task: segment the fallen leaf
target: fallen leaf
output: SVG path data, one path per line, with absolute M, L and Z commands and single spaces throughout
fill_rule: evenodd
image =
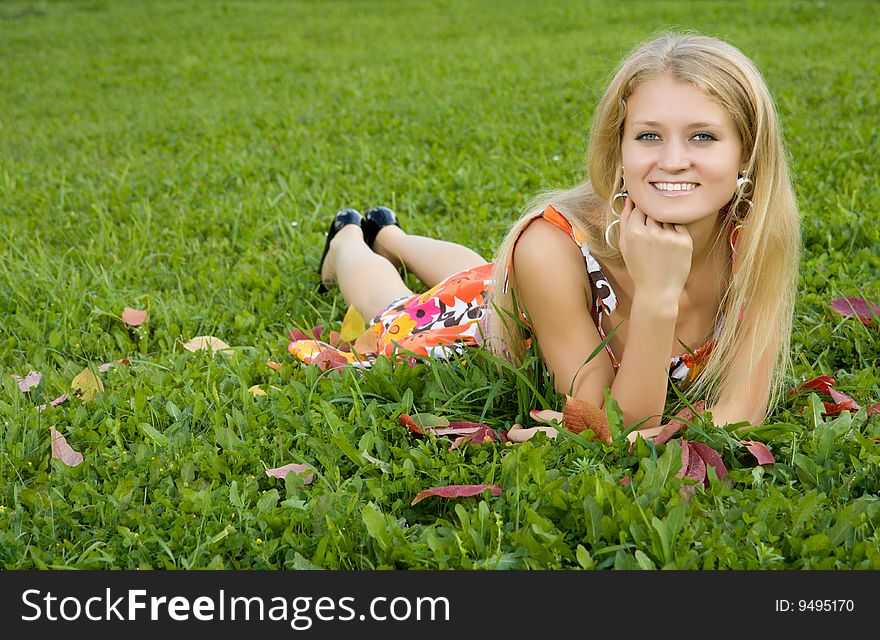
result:
M 563 423 L 566 429 L 576 434 L 586 430 L 592 431 L 598 439 L 611 444 L 611 434 L 607 419 L 603 411 L 590 403 L 566 395 L 566 401 L 563 411 Z
M 829 389 L 829 394 L 832 398 L 833 402 L 839 405 L 841 404 L 850 403 L 853 411 L 857 411 L 861 408 L 859 404 L 853 399 L 847 395 L 834 389 Z
M 315 474 L 308 465 L 295 463 L 291 463 L 283 466 L 271 469 L 267 468 L 266 471 L 267 476 L 279 478 L 283 479 L 291 472 L 299 474 L 308 473 L 303 478 L 303 484 L 310 484 L 314 478 Z
M 205 350 L 214 355 L 217 353 L 222 353 L 227 356 L 233 353 L 229 345 L 214 336 L 197 336 L 182 345 L 183 347 L 190 352 Z
M 71 467 L 77 466 L 83 462 L 83 455 L 73 449 L 62 435 L 57 432 L 54 426 L 50 426 L 51 439 L 52 457 L 59 460 L 64 464 Z
M 316 366 L 323 371 L 334 370 L 339 370 L 349 364 L 348 360 L 335 351 L 330 349 L 324 349 L 311 359 L 310 364 Z
M 757 460 L 759 465 L 770 464 L 775 463 L 775 458 L 772 454 L 767 446 L 760 442 L 756 441 L 740 441 Z
M 880 317 L 880 306 L 872 302 L 870 302 L 858 297 L 844 297 L 832 299 L 829 304 L 833 310 L 844 317 L 850 317 L 855 316 L 864 324 L 870 327 L 872 318 L 876 317 Z
M 447 498 L 469 497 L 479 495 L 486 489 L 490 489 L 494 498 L 502 494 L 502 488 L 493 485 L 482 484 L 478 485 L 451 485 L 427 489 L 422 491 L 417 494 L 411 503 L 413 505 L 430 496 L 437 496 Z
M 412 431 L 421 435 L 427 434 L 427 431 L 415 423 L 411 416 L 407 414 L 400 414 L 398 417 L 399 422 L 404 426 L 408 427 Z
M 880 414 L 880 402 L 874 404 L 869 406 L 866 411 L 867 411 L 867 417 L 872 417 L 876 415 Z
M 280 370 L 282 367 L 282 365 L 276 362 L 272 361 L 268 361 L 264 364 L 270 368 L 276 371 Z
M 124 323 L 129 326 L 134 327 L 140 326 L 148 321 L 149 315 L 147 311 L 139 310 L 126 307 L 123 311 L 121 318 Z
M 49 405 L 53 407 L 56 407 L 64 402 L 69 398 L 68 393 L 65 393 L 50 402 Z M 42 412 L 47 408 L 47 404 L 42 404 L 37 407 L 38 412 Z
M 727 471 L 720 454 L 711 447 L 702 443 L 696 442 L 687 442 L 693 456 L 694 451 L 706 464 L 714 467 L 716 472 L 717 477 L 721 480 L 727 476 Z M 708 475 L 704 480 L 705 486 L 709 485 Z
M 447 427 L 436 427 L 438 428 L 429 427 L 427 431 L 439 436 L 448 435 L 469 435 L 479 432 L 486 425 L 481 425 L 474 423 L 465 423 L 452 423 Z
M 425 428 L 445 427 L 450 425 L 449 420 L 443 417 L 428 413 L 417 413 L 411 417 L 413 422 L 420 427 Z
M 349 305 L 343 320 L 339 339 L 343 342 L 351 342 L 356 340 L 366 329 L 366 324 L 363 318 L 353 305 Z
M 631 476 L 626 476 L 620 479 L 620 484 L 625 486 L 630 484 L 631 480 Z
M 454 429 L 468 432 L 458 436 L 449 448 L 450 452 L 451 451 L 465 444 L 482 444 L 488 442 L 496 442 L 496 437 L 491 428 L 483 424 L 479 424 L 476 428 L 472 427 L 459 427 Z M 453 424 L 474 424 L 472 423 L 450 423 Z M 441 431 L 439 428 L 436 432 Z M 447 431 L 444 428 L 442 431 Z
M 660 432 L 654 439 L 654 445 L 664 444 L 682 429 L 688 426 L 681 420 L 692 421 L 695 416 L 704 412 L 706 404 L 704 400 L 700 400 L 693 404 L 694 412 L 691 408 L 686 406 L 676 414 L 675 418 L 664 425 Z
M 371 328 L 363 332 L 355 341 L 353 347 L 355 352 L 359 354 L 367 354 L 376 353 L 378 350 L 378 346 L 379 336 L 375 329 Z
M 822 402 L 824 409 L 823 416 L 830 416 L 837 415 L 842 411 L 855 411 L 852 401 L 847 401 L 840 403 L 823 402 Z
M 247 390 L 255 396 L 267 396 L 268 394 L 258 385 L 254 385 Z
M 821 393 L 829 393 L 835 381 L 831 376 L 823 375 L 802 383 L 790 391 L 785 397 L 789 397 L 800 392 L 810 390 L 817 391 Z
M 31 371 L 23 377 L 13 374 L 12 377 L 17 383 L 21 391 L 27 393 L 29 390 L 38 386 L 42 380 L 42 374 L 35 371 Z
M 88 402 L 94 400 L 97 394 L 104 391 L 104 386 L 102 380 L 89 368 L 85 368 L 72 380 L 71 387 L 73 390 L 73 395 L 78 397 L 84 402 Z
M 696 449 L 692 447 L 692 443 L 684 439 L 678 439 L 681 446 L 681 453 L 682 465 L 676 477 L 681 478 L 688 477 L 692 479 L 697 483 L 705 483 L 707 475 L 705 462 Z

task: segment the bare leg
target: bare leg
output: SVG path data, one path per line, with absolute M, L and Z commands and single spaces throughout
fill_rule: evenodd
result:
M 377 234 L 373 249 L 397 267 L 403 266 L 418 277 L 429 289 L 450 275 L 487 263 L 488 261 L 474 251 L 462 245 L 432 238 L 407 234 L 399 227 L 390 225 L 383 228 Z
M 395 266 L 385 258 L 373 252 L 364 241 L 361 229 L 356 225 L 345 225 L 336 235 L 331 242 L 323 267 L 322 280 L 327 284 L 335 277 L 344 299 L 356 309 L 367 322 L 395 299 L 414 294 L 404 283 Z

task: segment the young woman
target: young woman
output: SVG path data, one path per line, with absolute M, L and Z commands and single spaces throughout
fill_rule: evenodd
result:
M 520 361 L 525 352 L 523 324 L 535 338 L 557 389 L 601 408 L 608 387 L 629 425 L 646 419 L 638 432 L 649 438 L 658 432 L 670 381 L 686 389 L 691 399 L 705 399 L 716 424 L 761 422 L 778 399 L 789 362 L 791 324 L 800 253 L 799 217 L 774 104 L 760 73 L 744 53 L 724 42 L 701 35 L 668 33 L 640 45 L 622 61 L 594 114 L 589 147 L 589 181 L 568 190 L 545 194 L 512 226 L 491 264 L 469 249 L 444 241 L 405 234 L 388 208 L 371 209 L 363 220 L 355 210 L 341 211 L 332 222 L 321 266 L 322 283 L 335 278 L 345 299 L 365 317 L 375 317 L 357 356 L 342 354 L 349 362 L 365 365 L 377 354 L 391 355 L 398 349 L 440 358 L 465 345 L 481 345 L 513 362 Z M 327 346 L 312 340 L 291 343 L 290 351 L 307 362 Z M 407 289 L 397 272 L 400 265 L 415 273 L 430 290 L 420 296 Z M 520 441 L 531 437 L 538 428 L 512 430 L 510 438 Z M 606 339 L 605 355 L 587 358 Z

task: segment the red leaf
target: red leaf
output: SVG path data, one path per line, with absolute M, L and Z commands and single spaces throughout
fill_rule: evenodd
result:
M 122 321 L 127 325 L 133 327 L 139 326 L 147 322 L 149 318 L 149 313 L 146 311 L 125 307 L 121 316 Z
M 585 430 L 590 430 L 595 434 L 596 438 L 607 443 L 612 443 L 611 434 L 606 415 L 601 409 L 589 403 L 570 396 L 566 396 L 566 401 L 563 411 L 563 423 L 566 429 L 576 434 L 580 433 Z
M 835 382 L 835 380 L 831 376 L 823 375 L 804 382 L 790 391 L 786 397 L 789 397 L 797 393 L 808 390 L 812 390 L 828 394 Z
M 757 441 L 741 441 L 741 442 L 757 460 L 759 465 L 770 464 L 775 463 L 775 458 L 770 451 L 768 447 L 762 443 Z
M 276 371 L 280 370 L 282 367 L 282 365 L 276 362 L 272 361 L 268 361 L 264 364 L 270 368 Z
M 727 475 L 727 471 L 720 454 L 712 448 L 702 443 L 694 442 L 688 442 L 693 454 L 694 450 L 698 455 L 706 464 L 714 467 L 719 480 L 724 479 Z M 704 480 L 705 486 L 709 485 L 708 475 Z
M 349 364 L 345 358 L 334 351 L 329 349 L 324 349 L 318 353 L 318 355 L 313 357 L 310 364 L 315 365 L 323 371 L 327 371 L 331 369 L 336 370 L 341 369 Z
M 315 340 L 320 340 L 323 332 L 323 325 L 317 325 L 309 330 L 313 335 Z
M 836 312 L 845 317 L 850 317 L 855 316 L 867 326 L 871 326 L 871 319 L 875 317 L 880 317 L 880 307 L 876 304 L 857 297 L 844 297 L 832 299 L 830 303 L 831 308 Z
M 312 340 L 313 338 L 307 335 L 301 331 L 297 329 L 290 329 L 286 332 L 288 337 L 291 341 L 306 340 Z
M 450 451 L 466 443 L 481 444 L 488 442 L 495 442 L 495 436 L 491 428 L 483 424 L 481 424 L 475 428 L 459 428 L 462 430 L 467 429 L 469 433 L 462 435 L 455 440 L 449 449 Z M 473 424 L 471 423 L 449 423 L 452 424 Z M 437 432 L 442 431 L 439 428 Z
M 631 480 L 631 476 L 626 476 L 622 478 L 621 477 L 620 484 L 625 486 L 626 485 L 630 484 Z
M 823 401 L 823 405 L 825 409 L 822 415 L 827 416 L 837 415 L 842 411 L 855 411 L 852 400 L 851 400 L 840 403 L 831 403 Z
M 400 414 L 398 417 L 399 422 L 403 425 L 407 427 L 412 431 L 421 435 L 425 435 L 427 432 L 426 430 L 419 426 L 413 421 L 412 417 L 407 414 Z
M 664 444 L 682 429 L 687 428 L 687 425 L 679 420 L 674 419 L 666 423 L 660 433 L 654 438 L 654 445 Z M 692 421 L 696 414 L 688 407 L 684 407 L 675 417 L 683 420 Z M 705 400 L 700 400 L 693 404 L 697 416 L 705 411 Z
M 411 503 L 413 505 L 430 496 L 437 496 L 447 498 L 469 497 L 479 495 L 486 489 L 490 489 L 494 498 L 502 494 L 502 488 L 493 485 L 482 484 L 478 485 L 451 485 L 427 489 L 422 491 L 417 494 Z
M 31 371 L 23 377 L 13 374 L 12 377 L 17 383 L 21 391 L 26 393 L 31 389 L 38 386 L 42 379 L 42 374 L 35 371 Z
M 682 467 L 676 475 L 678 478 L 689 477 L 699 483 L 705 483 L 706 479 L 706 466 L 704 461 L 697 451 L 690 445 L 694 444 L 686 440 L 680 439 L 682 463 Z
M 330 345 L 334 347 L 334 348 L 338 347 L 340 340 L 340 333 L 336 331 L 331 331 L 330 334 L 329 341 Z
M 880 413 L 880 402 L 868 406 L 867 411 L 867 415 L 869 418 L 874 416 Z
M 64 464 L 71 467 L 77 466 L 83 462 L 83 455 L 73 449 L 62 435 L 57 432 L 54 426 L 50 426 L 50 430 L 52 442 L 51 446 L 52 450 L 52 457 L 59 460 Z
M 858 411 L 861 407 L 855 400 L 851 398 L 847 395 L 834 389 L 829 389 L 829 393 L 834 403 L 839 404 L 843 404 L 847 402 L 851 403 L 853 411 Z
M 304 484 L 310 484 L 314 478 L 315 474 L 308 465 L 292 463 L 276 468 L 266 469 L 267 476 L 279 478 L 285 478 L 290 472 L 301 474 L 308 472 L 309 473 L 302 478 Z

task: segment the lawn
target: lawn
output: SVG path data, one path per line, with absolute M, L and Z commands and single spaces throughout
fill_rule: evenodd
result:
M 0 526 L 0 566 L 7 568 L 465 568 L 880 569 L 880 419 L 866 410 L 880 400 L 878 323 L 840 315 L 829 303 L 840 296 L 880 302 L 878 139 L 880 40 L 880 4 L 869 2 L 234 2 L 11 1 L 0 4 Z M 795 318 L 791 387 L 824 374 L 861 409 L 826 411 L 829 394 L 803 392 L 790 396 L 752 437 L 770 448 L 776 463 L 761 466 L 722 429 L 692 428 L 690 437 L 721 450 L 729 478 L 695 486 L 675 476 L 681 465 L 680 444 L 626 446 L 573 437 L 458 446 L 448 436 L 418 435 L 400 423 L 401 413 L 484 423 L 497 432 L 529 420 L 530 409 L 561 409 L 563 399 L 547 388 L 534 356 L 522 369 L 499 368 L 481 350 L 454 364 L 393 365 L 384 360 L 367 373 L 302 366 L 286 352 L 289 330 L 338 330 L 347 308 L 336 292 L 320 296 L 315 273 L 329 220 L 337 208 L 388 205 L 398 211 L 407 231 L 461 241 L 488 257 L 532 194 L 582 179 L 589 117 L 615 64 L 631 47 L 662 28 L 689 28 L 727 39 L 756 60 L 777 101 L 801 205 L 805 251 Z M 498 486 L 501 495 L 413 500 L 424 489 L 457 484 Z M 71 467 L 51 455 L 53 426 L 84 461 Z M 183 345 L 196 336 L 214 336 L 231 346 L 231 354 L 187 350 Z M 101 379 L 99 392 L 76 395 L 71 382 L 86 369 Z M 310 470 L 278 479 L 265 471 L 293 462 Z M 149 311 L 149 320 L 134 327 L 121 319 L 124 308 Z M 24 382 L 30 371 L 42 376 L 35 387 Z

